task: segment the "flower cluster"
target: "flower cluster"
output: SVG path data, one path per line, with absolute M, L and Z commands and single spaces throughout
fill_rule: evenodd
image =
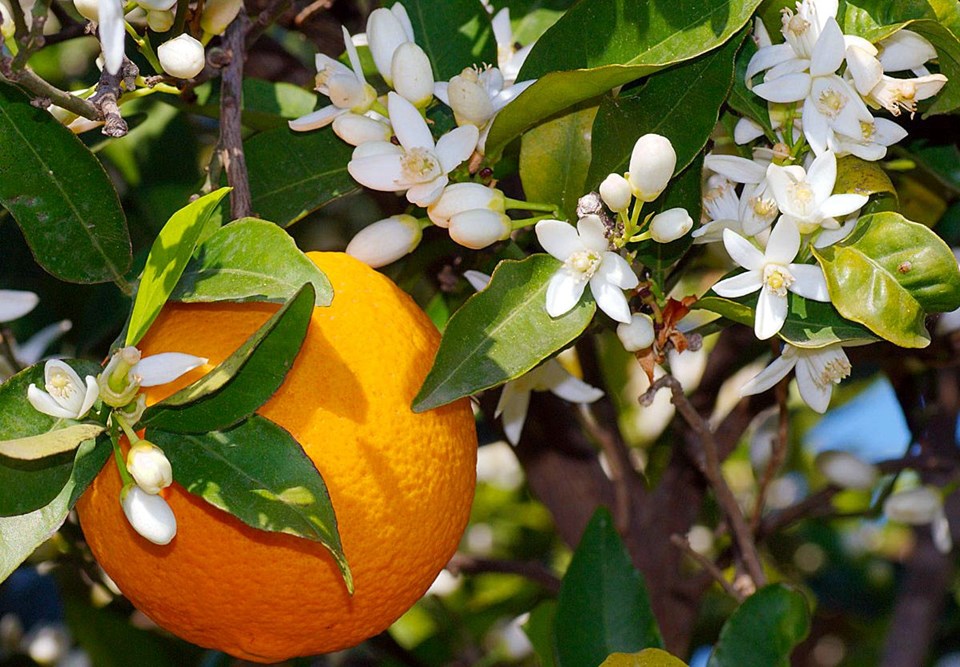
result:
M 470 249 L 481 249 L 509 236 L 515 225 L 505 212 L 507 208 L 539 210 L 543 207 L 506 199 L 501 191 L 474 180 L 451 183 L 451 174 L 474 156 L 482 157 L 486 135 L 497 113 L 533 82 L 513 83 L 528 49 L 515 50 L 506 9 L 494 16 L 500 67 L 469 67 L 446 82 L 435 82 L 430 58 L 416 42 L 413 26 L 402 3 L 377 9 L 370 14 L 364 35 L 352 36 L 343 28 L 344 41 L 350 68 L 324 54 L 316 55 L 316 89 L 331 103 L 288 124 L 296 131 L 310 131 L 330 125 L 338 137 L 355 147 L 347 170 L 359 184 L 371 189 L 404 195 L 410 204 L 428 210 L 425 219 L 405 214 L 391 216 L 373 223 L 359 233 L 348 246 L 347 252 L 374 267 L 384 266 L 411 252 L 420 243 L 423 228 L 433 225 L 446 229 L 454 241 Z M 450 107 L 457 127 L 436 138 L 424 116 L 436 99 Z M 366 78 L 357 50 L 357 43 L 367 43 L 378 74 L 389 90 L 382 96 Z M 478 170 L 471 162 L 469 178 Z
M 84 420 L 99 403 L 98 413 L 111 425 L 114 444 L 119 460 L 120 454 L 118 433 L 121 429 L 131 444 L 120 473 L 124 483 L 120 498 L 124 513 L 134 529 L 145 538 L 158 545 L 168 544 L 176 535 L 176 520 L 170 507 L 159 493 L 173 482 L 172 466 L 160 448 L 138 436 L 133 427 L 139 420 L 145 408 L 145 398 L 140 388 L 166 384 L 205 363 L 206 359 L 182 353 L 162 353 L 142 358 L 138 348 L 129 346 L 116 351 L 102 372 L 96 377 L 88 374 L 83 380 L 67 363 L 55 359 L 47 361 L 44 367 L 44 389 L 30 383 L 27 392 L 28 401 L 37 411 L 58 419 Z
M 837 0 L 800 0 L 794 10 L 782 9 L 782 43 L 773 44 L 761 21 L 756 23 L 755 40 L 759 48 L 748 64 L 745 84 L 768 104 L 770 132 L 753 119 L 741 118 L 734 132 L 736 144 L 749 144 L 764 138 L 773 145 L 753 145 L 753 158 L 715 154 L 706 156 L 707 186 L 703 200 L 703 225 L 692 233 L 697 244 L 720 243 L 742 271 L 717 282 L 712 290 L 721 297 L 736 299 L 757 293 L 753 326 L 757 338 L 768 339 L 780 333 L 788 316 L 790 297 L 828 302 L 832 301 L 822 268 L 813 258 L 812 249 L 823 249 L 845 239 L 854 229 L 868 197 L 858 193 L 834 193 L 838 179 L 838 158 L 850 155 L 871 162 L 885 157 L 888 146 L 906 137 L 906 131 L 889 119 L 874 116 L 872 110 L 884 109 L 897 117 L 903 110 L 914 114 L 917 102 L 935 95 L 947 81 L 942 74 L 931 74 L 925 67 L 938 54 L 922 36 L 903 29 L 875 44 L 843 32 L 836 20 Z M 816 349 L 802 349 L 788 344 L 772 365 L 742 388 L 742 396 L 766 391 L 795 368 L 800 395 L 814 411 L 826 411 L 834 384 L 850 374 L 850 363 L 839 343 Z M 896 78 L 890 74 L 909 72 L 914 76 Z

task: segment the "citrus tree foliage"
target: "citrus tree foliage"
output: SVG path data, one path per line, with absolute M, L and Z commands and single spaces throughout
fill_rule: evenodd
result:
M 342 250 L 389 275 L 421 305 L 442 332 L 438 351 L 409 407 L 421 413 L 473 396 L 481 445 L 474 521 L 448 572 L 421 603 L 364 651 L 401 653 L 409 664 L 676 665 L 785 665 L 817 655 L 864 655 L 867 664 L 916 664 L 947 651 L 932 625 L 949 599 L 941 635 L 957 625 L 954 597 L 948 595 L 956 465 L 960 214 L 956 117 L 960 102 L 960 1 L 714 0 L 671 3 L 648 0 L 407 0 L 378 7 L 282 0 L 142 2 L 111 0 L 0 0 L 0 334 L 0 581 L 23 575 L 30 564 L 59 558 L 71 629 L 82 649 L 112 665 L 128 643 L 152 641 L 148 665 L 200 661 L 194 649 L 119 622 L 120 601 L 88 614 L 77 581 L 95 585 L 71 511 L 103 466 L 118 466 L 126 516 L 143 539 L 165 545 L 176 538 L 175 518 L 159 492 L 173 482 L 252 527 L 320 542 L 332 555 L 351 594 L 354 580 L 325 481 L 291 434 L 256 412 L 283 383 L 306 338 L 312 314 L 338 297 L 328 278 L 303 253 L 317 248 Z M 147 406 L 142 388 L 171 382 L 207 361 L 182 352 L 143 357 L 137 347 L 166 303 L 275 302 L 277 311 L 225 361 L 161 402 Z M 903 415 L 900 440 L 879 425 L 878 391 Z M 901 593 L 889 573 L 899 559 L 916 580 Z M 857 429 L 893 445 L 857 447 Z M 848 443 L 828 434 L 854 422 Z M 919 594 L 927 616 L 904 612 Z

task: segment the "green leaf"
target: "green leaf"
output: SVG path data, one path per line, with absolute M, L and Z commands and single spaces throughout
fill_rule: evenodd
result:
M 774 584 L 761 589 L 747 599 L 726 622 L 708 662 L 708 667 L 790 667 L 789 657 L 794 647 L 807 636 L 810 628 L 810 614 L 806 600 L 801 593 L 781 584 Z
M 112 447 L 106 438 L 97 441 L 89 440 L 80 445 L 74 456 L 69 457 L 69 467 L 66 479 L 53 498 L 38 509 L 16 516 L 3 516 L 0 520 L 0 544 L 4 545 L 0 552 L 0 583 L 4 580 L 44 542 L 56 532 L 63 523 L 81 495 L 97 475 L 111 454 Z M 16 488 L 19 495 L 22 491 L 17 487 L 3 486 L 7 489 Z
M 645 648 L 658 648 L 662 644 L 656 621 L 650 608 L 648 594 L 641 574 L 635 569 L 606 508 L 600 507 L 594 514 L 586 528 L 562 582 L 559 594 L 554 629 L 554 639 L 559 667 L 575 667 L 601 664 L 608 655 L 617 652 L 635 652 Z
M 553 634 L 553 627 L 557 604 L 556 600 L 549 599 L 541 602 L 530 612 L 527 622 L 522 626 L 533 647 L 541 667 L 556 667 L 556 660 L 554 655 Z
M 306 336 L 313 312 L 315 299 L 312 285 L 308 283 L 231 355 L 205 376 L 145 411 L 140 423 L 145 426 L 180 433 L 200 433 L 228 428 L 249 416 L 272 396 L 280 386 L 293 364 Z
M 812 251 L 824 270 L 831 299 L 840 313 L 848 319 L 862 324 L 878 335 L 902 347 L 925 347 L 930 341 L 924 325 L 925 314 L 931 312 L 947 312 L 960 307 L 960 271 L 952 251 L 937 235 L 925 226 L 907 220 L 897 213 L 886 212 L 861 217 L 850 236 L 835 245 Z
M 960 195 L 960 148 L 952 143 L 940 145 L 930 143 L 922 139 L 911 144 L 908 148 L 910 152 L 910 157 L 935 177 L 940 184 L 949 189 L 953 196 Z
M 353 591 L 352 575 L 343 552 L 334 512 L 325 483 L 314 465 L 294 438 L 280 426 L 257 414 L 231 429 L 200 434 L 169 433 L 162 430 L 149 430 L 149 438 L 163 449 L 170 461 L 177 482 L 212 505 L 233 515 L 248 525 L 261 530 L 286 533 L 319 542 L 329 550 L 341 571 L 349 592 Z
M 243 102 L 242 117 L 243 125 L 257 131 L 264 131 L 287 127 L 287 121 L 307 114 L 313 111 L 317 103 L 317 94 L 294 84 L 283 82 L 272 82 L 254 78 L 245 78 L 242 87 Z M 219 78 L 212 85 L 208 84 L 197 89 L 198 104 L 190 107 L 190 111 L 212 118 L 220 119 Z
M 433 67 L 435 80 L 446 81 L 458 74 L 465 68 L 484 63 L 497 64 L 497 47 L 493 34 L 489 16 L 482 4 L 477 0 L 402 0 L 414 29 L 417 44 L 422 47 L 429 57 Z
M 136 345 L 144 336 L 166 302 L 191 258 L 208 219 L 224 197 L 230 192 L 231 188 L 222 188 L 197 199 L 173 214 L 164 226 L 153 243 L 144 268 L 134 303 L 126 337 L 126 345 Z
M 9 211 L 17 222 L 38 263 L 47 271 L 59 279 L 75 283 L 122 282 L 131 262 L 131 243 L 118 196 L 101 164 L 76 136 L 44 110 L 33 106 L 27 97 L 12 86 L 0 82 L 0 204 Z
M 185 270 L 170 298 L 184 302 L 247 301 L 267 301 L 282 302 L 290 299 L 305 282 L 312 284 L 316 294 L 315 306 L 326 306 L 330 304 L 333 294 L 331 285 L 323 272 L 299 250 L 291 237 L 274 223 L 252 218 L 244 218 L 225 225 L 203 243 Z
M 703 149 L 716 126 L 721 109 L 733 82 L 735 56 L 745 33 L 733 38 L 720 48 L 690 61 L 651 76 L 643 86 L 621 96 L 604 98 L 594 123 L 592 136 L 593 156 L 587 180 L 588 187 L 596 188 L 609 173 L 627 172 L 634 144 L 640 136 L 650 133 L 660 134 L 670 139 L 677 154 L 676 174 L 682 172 Z
M 0 494 L 0 517 L 31 512 L 48 504 L 60 491 L 69 478 L 74 458 L 69 451 L 74 446 L 35 460 L 26 460 L 0 455 L 0 489 L 7 490 Z M 27 400 L 27 390 L 30 384 L 44 386 L 44 363 L 39 363 L 13 376 L 0 387 L 0 440 L 5 444 L 61 431 L 76 426 L 86 426 L 75 421 L 55 418 L 37 411 Z M 81 376 L 98 374 L 101 367 L 95 363 L 81 360 L 63 360 Z M 77 431 L 71 430 L 67 435 L 78 435 Z
M 578 200 L 586 191 L 586 180 L 591 154 L 591 130 L 597 110 L 595 106 L 573 112 L 538 126 L 523 136 L 520 154 L 520 176 L 527 200 L 555 204 L 568 219 L 575 219 Z
M 869 329 L 843 318 L 832 304 L 808 300 L 791 293 L 788 296 L 788 312 L 786 321 L 778 336 L 787 343 L 802 348 L 818 348 L 837 343 L 848 343 L 879 340 Z M 717 313 L 733 321 L 753 327 L 758 293 L 732 299 L 710 293 L 698 300 L 693 307 Z
M 752 39 L 747 38 L 743 41 L 742 46 L 736 57 L 734 77 L 727 104 L 734 111 L 755 121 L 767 132 L 767 136 L 771 138 L 775 136 L 770 121 L 768 108 L 765 101 L 747 88 L 745 78 L 748 63 L 756 53 L 758 48 Z
M 649 648 L 634 654 L 618 653 L 611 654 L 599 667 L 686 667 L 686 663 L 663 650 L 656 648 Z
M 546 254 L 535 254 L 522 261 L 503 261 L 496 268 L 486 289 L 470 297 L 448 322 L 433 365 L 413 403 L 414 412 L 423 412 L 523 375 L 548 357 L 561 350 L 582 333 L 592 320 L 596 309 L 593 299 L 587 295 L 570 312 L 553 319 L 546 311 L 546 290 L 550 278 L 561 266 L 560 262 Z
M 536 42 L 521 70 L 518 81 L 536 78 L 536 82 L 499 113 L 490 131 L 486 145 L 488 154 L 494 155 L 515 137 L 559 111 L 669 66 L 701 55 L 726 42 L 748 22 L 761 0 L 704 0 L 693 3 L 639 3 L 634 0 L 582 0 L 573 7 Z
M 347 164 L 351 158 L 353 147 L 339 139 L 330 128 L 308 132 L 294 132 L 284 127 L 255 135 L 243 143 L 248 170 L 253 209 L 260 218 L 274 221 L 285 228 L 333 200 L 357 190 L 358 186 L 347 171 Z
M 888 195 L 896 199 L 897 193 L 887 173 L 875 162 L 869 162 L 853 156 L 847 156 L 837 159 L 837 177 L 833 193 L 842 194 L 851 193 L 869 196 L 874 195 Z
M 73 423 L 45 433 L 26 437 L 0 441 L 0 455 L 16 459 L 27 460 L 35 460 L 64 452 L 72 451 L 78 447 L 81 442 L 94 438 L 105 430 L 105 426 L 94 423 Z

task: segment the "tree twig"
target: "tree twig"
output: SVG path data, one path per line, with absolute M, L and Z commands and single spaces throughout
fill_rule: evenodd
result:
M 96 107 L 88 101 L 57 88 L 28 69 L 13 70 L 11 58 L 0 58 L 0 74 L 3 78 L 24 88 L 30 92 L 41 101 L 46 101 L 44 107 L 51 103 L 90 120 L 100 120 L 100 115 Z
M 101 117 L 104 121 L 103 134 L 113 138 L 123 137 L 128 133 L 128 127 L 126 121 L 122 118 L 118 102 L 121 95 L 121 84 L 129 90 L 133 90 L 135 86 L 135 80 L 139 73 L 137 66 L 125 56 L 120 69 L 116 74 L 110 74 L 105 67 L 102 72 L 95 93 L 91 96 L 90 101 L 99 112 Z
M 700 565 L 712 578 L 715 581 L 731 596 L 739 602 L 742 602 L 745 598 L 742 592 L 736 589 L 726 578 L 718 566 L 708 558 L 693 549 L 688 540 L 683 536 L 675 534 L 670 537 L 671 543 L 680 549 L 690 558 Z
M 536 562 L 480 558 L 457 552 L 446 565 L 446 569 L 455 576 L 461 573 L 475 574 L 480 573 L 492 573 L 513 574 L 521 576 L 538 584 L 555 596 L 560 590 L 560 579 L 546 567 Z
M 218 147 L 220 159 L 226 170 L 228 183 L 233 189 L 230 196 L 232 218 L 236 219 L 250 216 L 252 212 L 252 201 L 242 142 L 242 91 L 244 60 L 244 38 L 247 20 L 246 13 L 240 12 L 228 28 L 224 36 L 224 48 L 228 61 L 222 72 L 222 82 L 220 94 L 220 137 Z
M 248 25 L 244 39 L 245 48 L 249 49 L 256 42 L 266 29 L 280 18 L 293 4 L 293 0 L 272 0 L 268 6 L 258 14 L 257 19 Z
M 717 502 L 726 516 L 744 568 L 757 587 L 764 585 L 766 580 L 752 533 L 735 497 L 723 477 L 714 434 L 706 421 L 696 410 L 684 394 L 681 384 L 672 375 L 664 375 L 653 383 L 649 389 L 640 399 L 642 404 L 649 404 L 660 389 L 668 386 L 671 391 L 671 398 L 678 412 L 697 436 L 702 447 L 703 459 L 700 463 L 702 472 L 713 489 Z
M 774 440 L 770 457 L 759 484 L 752 514 L 751 525 L 752 532 L 756 534 L 761 521 L 767 493 L 770 485 L 778 473 L 784 462 L 787 453 L 789 441 L 789 410 L 787 405 L 789 378 L 785 377 L 777 385 L 775 391 L 778 407 L 778 423 L 777 436 Z
M 614 520 L 617 531 L 623 536 L 628 531 L 631 519 L 630 514 L 630 489 L 627 483 L 627 471 L 633 469 L 625 445 L 610 431 L 599 424 L 588 404 L 581 404 L 579 409 L 580 421 L 588 433 L 599 445 L 604 454 L 610 473 L 610 478 L 614 488 L 615 500 L 613 511 Z

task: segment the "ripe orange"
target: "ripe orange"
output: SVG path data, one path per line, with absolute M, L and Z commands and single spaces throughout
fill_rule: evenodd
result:
M 280 390 L 258 412 L 292 432 L 323 475 L 337 516 L 344 550 L 353 574 L 356 594 L 349 596 L 333 559 L 320 544 L 288 535 L 254 530 L 175 484 L 163 492 L 177 518 L 178 532 L 170 546 L 155 546 L 137 535 L 125 520 L 119 501 L 121 483 L 114 463 L 108 464 L 78 504 L 82 527 L 95 557 L 127 597 L 154 621 L 188 641 L 253 661 L 268 662 L 344 649 L 384 630 L 422 595 L 455 550 L 467 521 L 475 482 L 476 434 L 468 400 L 416 415 L 408 407 L 430 367 L 440 336 L 421 309 L 388 279 L 343 253 L 310 253 L 311 259 L 327 273 L 336 293 L 331 307 L 315 309 L 304 347 Z M 166 351 L 182 351 L 209 357 L 209 365 L 147 394 L 153 403 L 200 377 L 230 354 L 277 309 L 269 304 L 221 304 L 167 305 L 140 346 L 145 355 Z

